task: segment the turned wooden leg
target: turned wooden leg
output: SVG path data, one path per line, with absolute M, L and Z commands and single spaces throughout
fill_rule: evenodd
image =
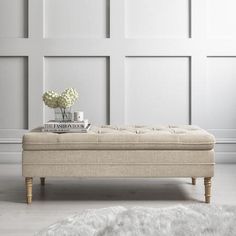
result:
M 41 186 L 44 186 L 45 184 L 45 177 L 40 177 Z
M 192 177 L 192 185 L 196 185 L 196 178 L 194 177 Z
M 204 178 L 205 192 L 205 201 L 206 203 L 210 203 L 211 191 L 211 177 L 206 177 Z
M 26 188 L 26 201 L 28 204 L 32 203 L 32 190 L 33 178 L 31 177 L 27 177 L 25 178 Z

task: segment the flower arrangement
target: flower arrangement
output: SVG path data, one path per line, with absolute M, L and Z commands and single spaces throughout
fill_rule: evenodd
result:
M 43 94 L 42 98 L 46 106 L 47 106 L 50 108 L 59 108 L 61 112 L 62 118 L 63 121 L 68 119 L 69 118 L 67 113 L 66 110 L 66 109 L 71 107 L 75 102 L 78 98 L 78 92 L 73 88 L 67 88 L 60 94 L 57 93 L 53 91 L 48 91 Z

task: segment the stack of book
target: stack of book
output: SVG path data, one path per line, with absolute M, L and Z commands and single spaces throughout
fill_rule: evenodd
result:
M 90 128 L 91 124 L 87 121 L 89 120 L 78 121 L 64 122 L 57 122 L 53 120 L 51 120 L 44 124 L 44 126 L 43 131 L 46 132 L 66 133 L 87 133 Z

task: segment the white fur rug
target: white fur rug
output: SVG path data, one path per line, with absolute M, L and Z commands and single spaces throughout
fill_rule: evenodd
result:
M 129 209 L 122 207 L 113 207 L 101 209 L 92 209 L 84 211 L 80 214 L 74 215 L 52 225 L 36 234 L 38 236 L 120 236 L 202 236 L 231 236 L 236 235 L 236 206 L 220 206 L 208 205 L 204 204 L 189 205 L 185 206 L 179 205 L 174 207 L 162 208 L 156 208 L 136 207 Z

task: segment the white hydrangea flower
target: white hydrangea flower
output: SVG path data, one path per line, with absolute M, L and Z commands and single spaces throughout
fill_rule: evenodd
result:
M 67 88 L 66 91 L 65 89 L 61 95 L 53 91 L 48 91 L 43 94 L 43 100 L 45 104 L 46 105 L 51 108 L 58 108 L 56 107 L 64 108 L 68 108 L 72 106 L 78 98 L 78 92 L 73 88 Z
M 61 94 L 63 95 L 59 96 L 58 101 L 58 106 L 61 108 L 66 108 L 71 107 L 74 103 L 70 96 L 66 94 Z
M 42 99 L 43 97 L 43 100 L 45 104 L 46 105 L 51 108 L 57 108 L 58 106 L 58 98 L 59 96 L 56 92 L 52 91 L 48 91 L 44 93 Z
M 74 103 L 78 98 L 78 92 L 73 88 L 68 88 L 62 93 L 62 97 L 64 95 L 68 95 Z

